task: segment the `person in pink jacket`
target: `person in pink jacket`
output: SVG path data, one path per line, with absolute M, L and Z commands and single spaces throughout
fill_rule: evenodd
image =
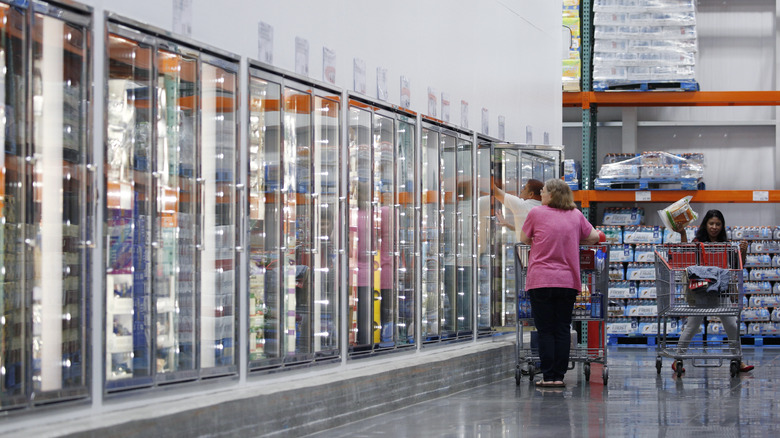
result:
M 544 378 L 535 384 L 539 387 L 562 387 L 564 376 L 568 368 L 570 349 L 570 328 L 575 300 L 581 287 L 579 251 L 580 244 L 594 244 L 602 240 L 602 233 L 594 228 L 576 207 L 571 189 L 560 179 L 551 179 L 546 181 L 541 192 L 542 205 L 530 210 L 521 232 L 521 241 L 531 246 L 525 286 L 529 293 L 534 321 L 538 334 L 538 349 L 540 357 L 540 370 Z

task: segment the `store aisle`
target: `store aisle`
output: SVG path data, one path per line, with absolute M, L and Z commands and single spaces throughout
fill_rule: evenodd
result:
M 565 437 L 623 437 L 707 436 L 718 437 L 780 436 L 780 368 L 780 347 L 745 348 L 744 355 L 747 363 L 756 365 L 756 370 L 733 379 L 729 377 L 728 363 L 721 367 L 711 368 L 694 367 L 686 363 L 686 374 L 678 379 L 670 368 L 671 360 L 665 359 L 661 375 L 656 374 L 654 350 L 634 347 L 611 347 L 609 351 L 609 381 L 607 387 L 602 384 L 600 365 L 593 365 L 591 382 L 585 382 L 581 365 L 566 375 L 566 389 L 538 389 L 525 378 L 518 387 L 513 378 L 443 398 L 426 402 L 312 435 L 307 437 Z

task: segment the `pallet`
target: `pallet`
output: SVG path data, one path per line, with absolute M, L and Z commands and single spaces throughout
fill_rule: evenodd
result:
M 696 178 L 670 178 L 666 179 L 662 178 L 616 179 L 603 179 L 597 178 L 594 183 L 595 190 L 704 190 L 704 183 Z
M 617 81 L 610 80 L 606 81 L 593 81 L 593 91 L 699 91 L 699 84 L 694 81 Z
M 607 346 L 632 346 L 641 347 L 656 346 L 658 342 L 658 335 L 634 335 L 612 334 L 608 334 L 607 337 L 608 341 Z M 672 337 L 670 334 L 667 339 Z

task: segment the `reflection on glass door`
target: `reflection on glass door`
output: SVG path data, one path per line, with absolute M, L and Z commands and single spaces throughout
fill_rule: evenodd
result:
M 155 367 L 159 380 L 189 377 L 187 371 L 196 370 L 195 305 L 195 254 L 197 228 L 196 211 L 197 194 L 195 176 L 195 138 L 198 102 L 196 86 L 198 79 L 197 59 L 158 48 L 155 58 L 157 69 L 157 110 L 156 203 L 154 295 L 156 314 L 152 327 L 155 338 Z
M 236 233 L 236 193 L 235 189 L 236 173 L 236 149 L 237 141 L 236 114 L 237 72 L 204 61 L 201 65 L 202 83 L 200 160 L 199 197 L 201 225 L 198 238 L 200 242 L 199 278 L 200 290 L 200 368 L 208 373 L 216 373 L 235 369 L 235 315 L 236 281 L 235 263 Z
M 358 351 L 370 348 L 373 338 L 373 316 L 371 310 L 373 299 L 372 269 L 373 261 L 370 230 L 372 207 L 370 179 L 371 171 L 371 153 L 372 135 L 371 112 L 351 106 L 348 113 L 348 210 L 349 232 L 347 241 L 349 262 L 348 285 L 349 300 L 348 311 L 349 344 L 352 351 Z
M 396 236 L 395 215 L 395 198 L 394 139 L 395 131 L 393 119 L 375 114 L 373 124 L 373 203 L 372 245 L 374 256 L 373 267 L 373 300 L 372 304 L 373 344 L 391 342 L 393 339 L 393 327 L 395 311 L 395 298 L 397 291 L 395 283 L 395 250 Z
M 443 202 L 441 220 L 441 249 L 443 265 L 441 271 L 443 276 L 442 281 L 442 293 L 440 307 L 440 318 L 441 336 L 446 337 L 452 337 L 456 335 L 457 305 L 457 271 L 456 267 L 457 221 L 457 170 L 456 166 L 457 140 L 453 135 L 441 134 L 441 189 L 440 198 Z
M 421 178 L 422 187 L 421 204 L 421 231 L 422 283 L 421 298 L 422 312 L 421 331 L 423 340 L 430 340 L 439 336 L 440 332 L 440 299 L 442 295 L 440 245 L 440 221 L 441 215 L 440 208 L 440 171 L 439 132 L 423 128 L 421 139 L 422 171 Z
M 491 195 L 493 180 L 491 168 L 491 149 L 489 145 L 480 145 L 477 152 L 477 228 L 478 293 L 477 304 L 477 330 L 482 331 L 489 331 L 491 326 L 491 284 L 493 261 L 492 242 L 495 235 L 493 230 L 494 224 L 494 199 Z
M 30 143 L 25 168 L 30 183 L 25 221 L 27 249 L 18 255 L 24 254 L 27 285 L 22 296 L 31 298 L 32 322 L 32 399 L 39 401 L 84 392 L 86 378 L 85 317 L 85 299 L 88 288 L 86 242 L 89 238 L 87 225 L 90 221 L 86 190 L 90 189 L 86 167 L 89 151 L 86 144 L 87 132 L 87 91 L 91 85 L 88 76 L 87 46 L 88 36 L 85 26 L 72 24 L 61 19 L 37 13 L 33 17 L 31 33 L 34 40 L 31 53 L 30 85 L 33 102 Z M 25 119 L 21 118 L 17 129 L 23 129 Z M 3 202 L 12 204 L 14 200 L 8 199 Z M 11 224 L 19 219 L 10 217 Z
M 495 308 L 499 310 L 494 323 L 494 327 L 514 327 L 516 323 L 516 298 L 515 287 L 516 275 L 515 271 L 514 244 L 519 242 L 518 232 L 505 224 L 514 224 L 514 214 L 506 204 L 496 203 L 496 213 L 502 217 L 501 226 L 496 228 L 493 251 L 496 256 L 495 260 L 496 268 L 494 285 L 498 289 L 495 295 Z M 520 155 L 520 151 L 516 149 L 504 148 L 494 148 L 493 153 L 493 162 L 496 186 L 505 192 L 505 198 L 514 197 L 519 197 L 522 190 L 522 175 Z
M 396 184 L 397 196 L 396 205 L 397 209 L 396 213 L 398 234 L 398 253 L 396 270 L 397 274 L 396 298 L 397 318 L 395 325 L 395 340 L 401 345 L 414 342 L 415 301 L 415 244 L 417 233 L 415 207 L 415 189 L 417 185 L 415 154 L 416 146 L 415 135 L 415 126 L 412 119 L 403 118 L 397 122 L 396 141 L 397 177 Z
M 253 77 L 250 80 L 250 128 L 248 197 L 249 203 L 249 352 L 250 367 L 257 367 L 274 363 L 281 355 L 281 337 L 279 292 L 281 271 L 279 261 L 280 239 L 281 199 L 280 171 L 281 167 L 281 84 Z
M 282 280 L 283 350 L 289 361 L 299 360 L 298 355 L 305 355 L 311 352 L 311 298 L 309 294 L 311 277 L 311 231 L 312 205 L 310 193 L 311 181 L 311 150 L 312 130 L 311 126 L 312 98 L 309 93 L 286 87 L 284 91 L 283 150 L 283 171 L 282 256 L 283 276 Z
M 414 304 L 415 224 L 415 127 L 411 117 L 392 108 L 378 107 L 355 99 L 350 101 L 349 116 L 349 236 L 348 240 L 349 268 L 350 350 L 352 354 L 401 347 L 413 343 L 415 314 Z
M 149 383 L 152 375 L 151 335 L 148 330 L 150 323 L 150 293 L 149 234 L 151 226 L 152 172 L 151 164 L 152 110 L 146 90 L 152 88 L 152 49 L 148 46 L 115 34 L 109 34 L 107 47 L 109 58 L 108 71 L 105 167 L 106 189 L 105 231 L 106 275 L 106 387 L 110 389 Z
M 473 245 L 472 241 L 474 234 L 473 222 L 472 185 L 474 180 L 473 176 L 472 141 L 464 138 L 457 138 L 457 149 L 456 204 L 456 236 L 457 240 L 456 249 L 457 264 L 456 319 L 456 329 L 460 337 L 472 332 L 473 324 L 472 312 L 473 306 L 472 300 L 473 258 Z
M 27 57 L 27 17 L 25 11 L 0 3 L 0 13 L 4 18 L 0 26 L 0 78 L 3 82 L 0 86 L 0 136 L 2 140 L 0 183 L 0 260 L 2 264 L 2 294 L 0 298 L 2 323 L 0 323 L 0 366 L 4 372 L 0 375 L 0 398 L 3 407 L 13 407 L 25 403 L 32 384 L 26 376 L 30 361 L 28 354 L 30 341 L 28 330 L 30 317 L 29 286 L 25 282 L 22 267 L 34 261 L 24 243 L 27 226 L 25 220 L 25 210 L 27 190 L 24 184 L 26 172 L 25 155 L 26 132 L 23 127 L 27 116 L 24 89 L 27 79 L 25 65 Z
M 515 228 L 512 209 L 499 201 L 496 195 L 498 189 L 503 191 L 505 197 L 519 197 L 528 180 L 532 178 L 541 180 L 557 177 L 562 159 L 562 149 L 558 147 L 485 142 L 480 145 L 477 153 L 478 191 L 478 232 L 479 286 L 477 322 L 479 330 L 501 330 L 514 329 L 517 319 L 517 299 L 514 244 L 519 242 L 519 231 Z
M 340 232 L 344 219 L 339 216 L 341 204 L 339 186 L 341 167 L 341 103 L 339 95 L 257 68 L 252 68 L 250 82 L 249 217 L 249 366 L 253 369 L 308 362 L 314 359 L 337 357 L 339 353 L 339 319 L 341 254 L 339 250 Z
M 319 354 L 336 354 L 339 347 L 338 313 L 340 284 L 338 278 L 340 270 L 338 244 L 340 240 L 339 195 L 339 184 L 341 172 L 340 161 L 340 103 L 337 97 L 325 97 L 315 96 L 314 119 L 315 132 L 314 153 L 314 191 L 312 195 L 314 212 L 313 259 L 313 281 L 312 290 L 314 351 Z

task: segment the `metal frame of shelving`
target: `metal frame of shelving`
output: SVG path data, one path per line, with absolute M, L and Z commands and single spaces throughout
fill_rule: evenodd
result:
M 692 202 L 727 203 L 780 203 L 780 190 L 727 190 L 683 191 L 679 190 L 657 191 L 639 191 L 597 191 L 592 189 L 595 176 L 597 146 L 596 142 L 597 112 L 599 106 L 611 107 L 714 106 L 780 106 L 780 91 L 773 90 L 767 91 L 618 91 L 593 92 L 592 88 L 593 6 L 593 0 L 583 0 L 581 4 L 581 66 L 581 92 L 563 92 L 562 107 L 578 107 L 582 109 L 582 190 L 575 192 L 575 201 L 580 202 L 584 214 L 591 220 L 595 220 L 595 208 L 591 209 L 591 203 L 600 202 L 673 202 L 687 195 L 693 196 Z

